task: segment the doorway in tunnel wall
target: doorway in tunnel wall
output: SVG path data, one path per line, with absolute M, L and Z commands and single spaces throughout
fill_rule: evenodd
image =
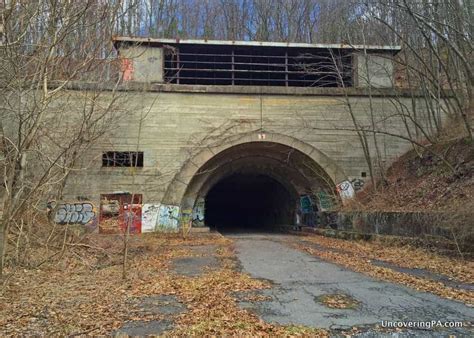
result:
M 217 182 L 209 191 L 205 199 L 205 219 L 206 225 L 221 232 L 273 231 L 277 231 L 282 226 L 287 226 L 294 223 L 295 210 L 297 201 L 280 182 L 265 174 L 237 173 L 226 177 Z

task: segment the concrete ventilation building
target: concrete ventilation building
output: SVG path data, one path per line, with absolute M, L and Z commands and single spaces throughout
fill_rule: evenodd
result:
M 350 45 L 159 39 L 116 37 L 114 41 L 123 72 L 121 88 L 127 114 L 109 136 L 83 159 L 89 170 L 74 172 L 65 190 L 67 201 L 87 200 L 96 206 L 101 231 L 113 231 L 108 220 L 135 214 L 136 222 L 132 228 L 136 231 L 175 231 L 183 224 L 191 224 L 194 229 L 230 226 L 282 226 L 295 224 L 318 225 L 318 211 L 324 211 L 352 196 L 370 180 L 370 173 L 354 120 L 361 129 L 373 125 L 390 133 L 378 133 L 368 138 L 368 147 L 374 151 L 374 139 L 378 144 L 378 150 L 386 164 L 410 148 L 405 140 L 389 134 L 407 134 L 407 125 L 399 113 L 400 105 L 409 110 L 414 99 L 420 108 L 425 103 L 401 89 L 394 88 L 394 57 L 401 48 L 397 46 L 358 46 Z M 418 123 L 424 123 L 421 115 Z

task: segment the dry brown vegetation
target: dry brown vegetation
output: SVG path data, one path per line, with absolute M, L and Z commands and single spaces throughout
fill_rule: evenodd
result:
M 341 253 L 328 250 L 320 250 L 314 246 L 297 243 L 297 247 L 311 254 L 344 266 L 352 270 L 366 274 L 375 278 L 402 284 L 415 289 L 433 293 L 445 298 L 458 300 L 470 305 L 474 305 L 474 291 L 455 289 L 436 281 L 395 271 L 389 268 L 372 264 L 371 260 L 375 259 L 389 262 L 401 267 L 423 269 L 447 276 L 452 280 L 471 284 L 474 279 L 474 262 L 460 259 L 441 256 L 435 253 L 408 245 L 402 246 L 396 243 L 392 245 L 386 240 L 374 241 L 349 241 L 318 236 L 309 236 L 305 239 L 324 248 L 340 249 Z
M 405 211 L 426 211 L 430 210 L 447 211 L 473 210 L 474 204 L 474 148 L 470 142 L 464 139 L 455 139 L 432 147 L 434 152 L 444 154 L 445 158 L 454 167 L 454 172 L 440 160 L 427 151 L 417 152 L 413 150 L 405 154 L 390 167 L 387 173 L 385 186 L 377 191 L 372 191 L 369 186 L 359 198 L 360 203 L 357 208 L 364 210 Z
M 7 271 L 10 275 L 0 294 L 0 335 L 40 335 L 111 334 L 128 321 L 147 321 L 164 319 L 164 315 L 155 313 L 144 314 L 135 300 L 150 296 L 173 295 L 185 306 L 185 311 L 175 316 L 173 329 L 167 335 L 204 335 L 325 336 L 328 332 L 307 327 L 274 325 L 265 322 L 253 313 L 239 307 L 236 292 L 255 291 L 271 287 L 268 282 L 254 279 L 239 270 L 235 258 L 232 241 L 218 234 L 205 234 L 184 240 L 178 235 L 149 234 L 130 237 L 129 250 L 130 266 L 127 280 L 123 281 L 121 277 L 122 249 L 121 236 L 92 234 L 65 252 L 61 260 L 47 263 L 35 269 L 19 268 Z M 446 298 L 474 304 L 474 292 L 454 289 L 420 277 L 415 277 L 371 264 L 371 259 L 380 259 L 402 267 L 421 268 L 448 276 L 454 280 L 467 283 L 474 281 L 474 263 L 437 255 L 422 249 L 409 246 L 389 245 L 385 242 L 357 242 L 309 235 L 305 240 L 327 248 L 339 249 L 347 253 L 336 253 L 325 250 L 317 250 L 301 242 L 291 242 L 301 250 L 376 278 L 406 285 L 415 289 L 430 292 Z M 208 271 L 197 277 L 181 276 L 174 271 L 172 265 L 175 259 L 200 255 L 194 248 L 202 245 L 215 246 L 215 253 L 220 263 L 219 267 Z M 358 306 L 352 300 L 339 295 L 320 300 L 328 306 L 339 308 L 350 308 Z M 246 301 L 266 301 L 265 297 L 250 294 Z M 45 252 L 37 251 L 38 261 Z
M 119 236 L 109 235 L 91 235 L 86 242 L 67 251 L 61 261 L 56 264 L 45 264 L 39 269 L 7 271 L 12 274 L 0 295 L 0 335 L 42 335 L 111 334 L 126 321 L 162 319 L 160 314 L 141 315 L 131 300 L 154 295 L 175 295 L 187 309 L 175 319 L 175 328 L 169 335 L 261 335 L 296 336 L 300 335 L 325 336 L 326 331 L 296 326 L 282 326 L 265 323 L 258 316 L 238 307 L 234 293 L 239 291 L 256 290 L 269 287 L 269 283 L 253 279 L 236 268 L 231 241 L 217 234 L 212 234 L 185 240 L 176 235 L 140 235 L 131 237 L 129 251 L 130 269 L 127 281 L 121 280 L 121 240 Z M 220 268 L 196 277 L 186 277 L 174 273 L 170 267 L 173 259 L 197 254 L 190 249 L 194 246 L 208 244 L 217 245 L 216 254 L 221 263 Z

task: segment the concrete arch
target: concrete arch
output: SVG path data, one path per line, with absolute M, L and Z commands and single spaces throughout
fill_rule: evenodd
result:
M 275 133 L 267 133 L 265 140 L 259 140 L 258 135 L 256 132 L 235 135 L 207 146 L 186 161 L 170 183 L 163 198 L 162 203 L 181 206 L 184 197 L 189 184 L 202 167 L 215 156 L 235 146 L 256 142 L 269 143 L 267 144 L 275 143 L 295 149 L 305 155 L 323 169 L 332 182 L 334 186 L 347 178 L 343 170 L 329 157 L 314 147 L 291 136 Z

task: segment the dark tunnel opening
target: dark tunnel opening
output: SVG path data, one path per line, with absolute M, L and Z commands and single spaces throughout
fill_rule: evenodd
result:
M 206 208 L 205 215 L 206 225 L 221 232 L 232 232 L 277 231 L 281 225 L 288 225 L 293 224 L 293 218 L 295 207 L 295 201 L 288 190 L 278 181 L 264 174 L 234 174 L 223 179 L 213 186 L 206 196 Z

